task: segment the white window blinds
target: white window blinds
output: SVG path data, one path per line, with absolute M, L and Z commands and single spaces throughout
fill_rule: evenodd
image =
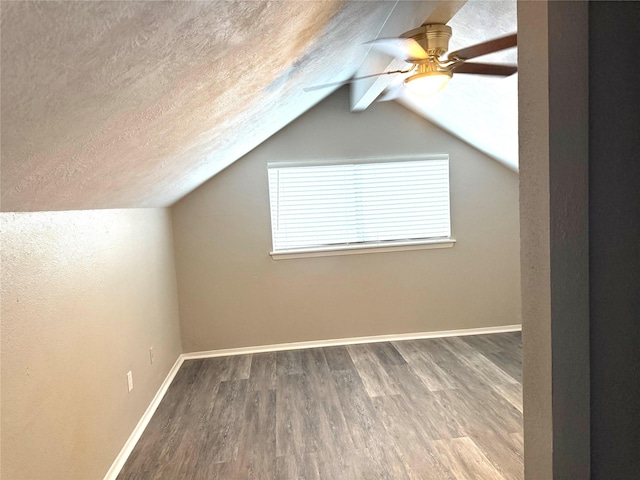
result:
M 273 243 L 274 253 L 308 248 L 360 244 L 379 244 L 385 242 L 418 240 L 450 237 L 449 172 L 448 154 L 407 160 L 380 160 L 336 165 L 294 166 L 270 163 L 268 167 Z

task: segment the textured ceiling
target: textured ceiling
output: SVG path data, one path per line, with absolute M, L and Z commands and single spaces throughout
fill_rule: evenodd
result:
M 0 2 L 1 28 L 1 99 L 2 211 L 23 211 L 167 206 L 176 201 L 323 99 L 331 90 L 304 92 L 303 87 L 349 78 L 358 68 L 369 51 L 362 43 L 377 37 L 395 8 L 418 2 L 421 10 L 437 7 L 438 2 L 350 1 L 223 1 L 200 2 L 106 1 L 77 2 L 51 1 Z M 423 19 L 407 20 L 405 31 L 420 24 Z M 492 36 L 490 23 L 482 28 Z M 424 111 L 425 117 L 433 116 L 433 111 Z M 402 100 L 413 108 L 412 100 Z
M 302 87 L 338 78 L 348 78 L 367 52 L 361 45 L 377 34 L 395 3 L 323 1 L 291 2 L 250 1 L 242 2 L 77 2 L 55 1 L 31 2 L 1 2 L 1 85 L 2 211 L 15 211 L 165 206 L 174 202 L 318 102 L 330 92 L 303 93 Z

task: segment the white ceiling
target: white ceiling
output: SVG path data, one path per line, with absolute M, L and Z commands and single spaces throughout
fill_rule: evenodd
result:
M 22 211 L 167 206 L 185 195 L 330 94 L 331 89 L 304 93 L 303 87 L 352 77 L 369 52 L 363 43 L 380 35 L 395 17 L 397 35 L 424 22 L 425 18 L 399 18 L 397 13 L 411 5 L 427 15 L 442 6 L 440 2 L 346 1 L 336 0 L 308 1 L 110 2 L 51 2 L 1 2 L 1 97 L 2 211 Z M 505 163 L 516 165 L 515 81 L 458 76 L 441 95 L 425 105 L 405 96 L 399 101 Z M 454 29 L 453 48 L 515 31 L 515 1 L 466 4 L 450 23 Z

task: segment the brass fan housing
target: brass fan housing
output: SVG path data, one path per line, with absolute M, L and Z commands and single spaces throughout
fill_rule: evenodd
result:
M 434 94 L 443 89 L 452 77 L 452 73 L 451 69 L 444 68 L 436 61 L 431 62 L 427 61 L 417 65 L 417 73 L 407 77 L 404 81 L 405 86 L 414 93 L 420 96 L 429 96 Z
M 429 56 L 439 57 L 448 51 L 449 45 L 449 40 L 452 34 L 452 28 L 443 24 L 427 24 L 404 33 L 401 37 L 406 38 L 412 38 L 420 44 Z

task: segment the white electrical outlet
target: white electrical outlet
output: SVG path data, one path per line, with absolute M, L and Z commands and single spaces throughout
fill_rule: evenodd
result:
M 130 371 L 127 373 L 128 391 L 131 392 L 133 388 L 133 378 L 132 371 Z
M 154 358 L 153 346 L 149 348 L 150 363 L 152 366 Z

